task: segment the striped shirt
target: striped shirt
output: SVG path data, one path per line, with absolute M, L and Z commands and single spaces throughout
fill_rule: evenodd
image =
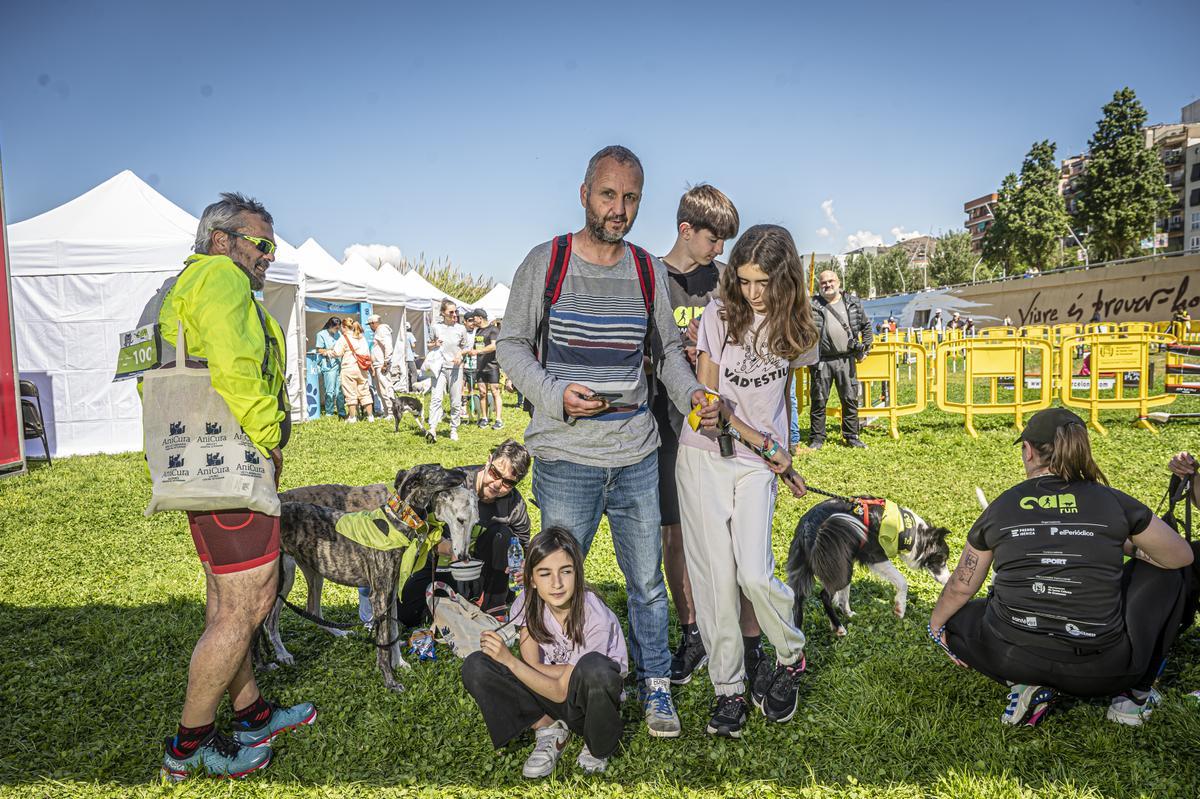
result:
M 644 342 L 648 320 L 632 255 L 627 247 L 620 262 L 610 267 L 593 264 L 572 253 L 558 301 L 551 308 L 545 368 L 536 357 L 537 331 L 542 315 L 543 295 L 551 248 L 549 241 L 534 248 L 516 271 L 497 346 L 498 362 L 515 385 L 537 408 L 525 435 L 525 444 L 535 457 L 603 467 L 629 466 L 646 458 L 660 443 L 655 423 L 647 408 L 648 384 L 643 368 Z M 671 399 L 685 414 L 690 410 L 691 392 L 700 388 L 684 356 L 672 316 L 665 269 L 659 259 L 652 259 L 656 282 L 655 323 L 664 352 L 657 369 Z M 606 411 L 594 417 L 564 420 L 562 393 L 572 381 L 602 393 L 620 394 Z

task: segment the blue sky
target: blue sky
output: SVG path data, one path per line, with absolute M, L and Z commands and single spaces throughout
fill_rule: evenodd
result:
M 631 238 L 662 254 L 673 242 L 675 206 L 686 185 L 707 180 L 731 195 L 744 223 L 784 223 L 804 250 L 833 251 L 909 231 L 937 232 L 961 227 L 963 202 L 993 190 L 1037 139 L 1055 140 L 1061 157 L 1083 149 L 1104 104 L 1121 85 L 1133 87 L 1155 121 L 1178 121 L 1180 107 L 1198 97 L 1194 19 L 1187 2 L 731 3 L 271 3 L 0 0 L 0 142 L 9 222 L 44 212 L 128 167 L 194 215 L 221 190 L 237 189 L 260 197 L 275 216 L 278 231 L 296 245 L 311 235 L 337 257 L 352 243 L 394 244 L 408 255 L 447 256 L 466 270 L 506 281 L 531 246 L 582 223 L 577 191 L 588 156 L 605 144 L 624 143 L 640 155 L 646 167 L 645 199 Z

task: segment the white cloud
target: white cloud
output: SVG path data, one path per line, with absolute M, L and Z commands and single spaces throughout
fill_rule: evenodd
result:
M 919 231 L 907 231 L 901 226 L 892 227 L 890 232 L 897 242 L 925 235 Z
M 846 245 L 846 251 L 853 250 L 866 246 L 877 246 L 883 244 L 883 237 L 868 230 L 859 230 L 855 233 L 847 236 Z
M 815 231 L 817 236 L 824 238 L 830 237 L 831 233 L 830 229 L 827 227 L 820 227 Z
M 840 228 L 840 224 L 833 212 L 833 199 L 825 199 L 820 205 L 823 212 L 830 224 L 837 228 Z
M 377 268 L 384 263 L 388 263 L 398 267 L 403 261 L 401 250 L 397 247 L 392 245 L 372 244 L 353 244 L 345 249 L 343 258 L 347 259 L 356 253 L 373 266 Z

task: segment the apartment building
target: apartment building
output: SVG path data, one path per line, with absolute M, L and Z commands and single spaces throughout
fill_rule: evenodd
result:
M 971 235 L 971 244 L 973 252 L 978 254 L 982 252 L 982 242 L 987 230 L 994 220 L 993 207 L 998 198 L 998 194 L 994 192 L 964 203 L 964 211 L 966 215 L 965 228 Z

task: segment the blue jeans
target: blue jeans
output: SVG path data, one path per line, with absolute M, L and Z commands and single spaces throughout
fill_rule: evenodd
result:
M 340 385 L 340 363 L 336 363 L 331 367 L 324 367 L 320 368 L 322 395 L 323 395 L 322 410 L 325 415 L 337 415 L 344 416 L 346 412 Z
M 637 665 L 637 678 L 669 677 L 671 657 L 668 646 L 668 599 L 661 566 L 662 558 L 658 488 L 657 455 L 656 450 L 638 463 L 627 467 L 605 468 L 537 458 L 534 463 L 532 485 L 534 500 L 541 510 L 542 529 L 554 526 L 565 528 L 578 540 L 586 557 L 603 513 L 608 515 L 617 562 L 626 580 L 631 645 L 630 652 Z

